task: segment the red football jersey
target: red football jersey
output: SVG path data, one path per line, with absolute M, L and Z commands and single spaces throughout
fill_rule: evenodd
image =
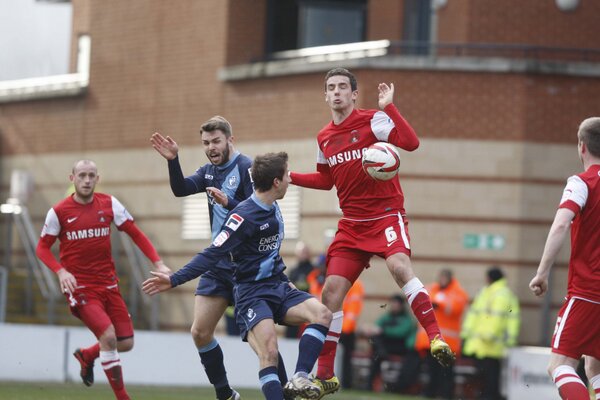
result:
M 370 177 L 362 168 L 362 154 L 372 144 L 383 140 L 404 149 L 403 132 L 398 132 L 393 122 L 384 111 L 355 109 L 340 125 L 335 125 L 332 121 L 321 130 L 317 137 L 318 146 L 317 165 L 317 170 L 321 172 L 330 172 L 336 189 L 340 207 L 345 217 L 350 219 L 363 220 L 376 218 L 389 214 L 393 214 L 399 211 L 404 215 L 404 198 L 399 179 L 395 178 L 387 181 L 377 181 Z M 410 129 L 413 136 L 412 128 L 407 123 L 405 129 Z
M 573 176 L 568 179 L 559 208 L 567 208 L 576 213 L 571 226 L 571 255 L 569 264 L 568 285 L 568 295 L 590 301 L 600 303 L 600 165 L 592 165 L 586 172 Z
M 110 234 L 112 221 L 118 227 L 128 220 L 134 219 L 115 197 L 100 193 L 95 193 L 92 203 L 82 204 L 78 203 L 70 196 L 61 201 L 48 211 L 41 236 L 49 235 L 57 236 L 60 242 L 60 261 L 62 266 L 75 276 L 78 286 L 105 286 L 113 284 L 118 281 L 111 252 Z

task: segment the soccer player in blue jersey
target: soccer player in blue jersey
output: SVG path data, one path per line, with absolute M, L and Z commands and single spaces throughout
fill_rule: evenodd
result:
M 215 116 L 202 124 L 200 132 L 205 153 L 210 162 L 202 166 L 192 176 L 184 177 L 179 161 L 177 144 L 169 135 L 165 138 L 159 133 L 154 133 L 150 140 L 154 149 L 168 161 L 170 185 L 175 196 L 181 197 L 203 192 L 207 193 L 212 239 L 216 237 L 228 213 L 241 201 L 249 197 L 254 192 L 249 172 L 252 162 L 250 158 L 236 151 L 233 141 L 232 128 L 229 122 L 221 116 Z M 199 282 L 196 292 L 194 311 L 194 320 L 191 330 L 192 336 L 209 380 L 215 389 L 218 400 L 240 400 L 240 395 L 229 386 L 225 369 L 222 350 L 214 336 L 216 326 L 229 304 L 233 303 L 233 277 L 227 269 L 209 271 L 203 275 Z M 286 374 L 283 367 L 281 373 Z
M 320 387 L 308 378 L 324 342 L 332 316 L 331 312 L 314 297 L 293 287 L 283 272 L 286 267 L 279 253 L 284 234 L 283 221 L 277 200 L 283 198 L 289 185 L 287 153 L 267 153 L 255 158 L 251 172 L 255 188 L 253 195 L 238 205 L 231 213 L 210 247 L 198 254 L 185 266 L 174 274 L 154 273 L 155 277 L 146 280 L 143 285 L 144 292 L 151 295 L 168 290 L 195 278 L 208 271 L 232 268 L 236 284 L 234 292 L 236 309 L 236 318 L 243 340 L 247 340 L 260 359 L 259 377 L 266 400 L 280 400 L 287 396 L 300 396 L 304 398 L 313 399 L 321 396 Z M 275 322 L 290 325 L 309 324 L 299 342 L 299 354 L 294 375 L 283 390 L 277 372 L 278 358 L 277 337 Z M 229 257 L 231 263 L 220 262 L 225 257 Z

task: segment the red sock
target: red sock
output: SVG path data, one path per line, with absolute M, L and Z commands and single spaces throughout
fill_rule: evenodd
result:
M 117 399 L 118 400 L 130 400 L 128 394 L 125 389 L 122 374 L 122 369 L 120 365 L 118 365 L 111 368 L 104 370 L 110 384 Z
M 555 369 L 553 373 L 553 379 L 558 389 L 560 395 L 563 400 L 589 400 L 589 394 L 588 390 L 572 367 L 565 365 L 561 365 Z
M 324 343 L 323 347 L 318 359 L 317 377 L 321 379 L 327 379 L 331 378 L 334 374 L 334 362 L 337 349 L 337 341 L 327 340 Z
M 434 339 L 437 335 L 442 336 L 434 313 L 432 304 L 428 293 L 418 278 L 412 278 L 403 288 L 404 292 L 415 316 L 426 332 L 430 341 Z
M 113 350 L 111 351 L 100 351 L 100 358 L 102 366 L 114 393 L 117 399 L 118 400 L 131 400 L 125 389 L 122 373 L 122 370 L 119 356 L 117 350 Z
M 333 313 L 333 317 L 327 336 L 320 354 L 318 360 L 317 377 L 321 379 L 328 379 L 334 376 L 334 363 L 338 344 L 341 333 L 343 320 L 343 314 L 342 310 L 337 312 Z
M 84 360 L 88 363 L 95 361 L 99 356 L 100 347 L 98 342 L 95 343 L 95 344 L 87 348 L 82 348 L 81 351 L 83 355 Z

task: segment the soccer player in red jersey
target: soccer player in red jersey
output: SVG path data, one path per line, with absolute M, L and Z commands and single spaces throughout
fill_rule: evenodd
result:
M 379 110 L 356 109 L 355 104 L 358 94 L 356 77 L 345 68 L 335 68 L 327 73 L 325 79 L 325 100 L 331 110 L 333 120 L 318 133 L 317 172 L 305 174 L 291 172 L 292 184 L 304 187 L 327 190 L 335 186 L 343 214 L 338 224 L 338 230 L 327 252 L 327 275 L 322 294 L 322 302 L 335 314 L 318 363 L 317 380 L 323 387 L 322 393 L 329 394 L 339 389 L 339 380 L 334 376 L 333 365 L 342 326 L 343 313 L 342 308 L 343 300 L 352 284 L 369 264 L 370 258 L 374 255 L 384 258 L 388 268 L 397 284 L 401 287 L 415 315 L 428 334 L 432 354 L 443 365 L 450 365 L 455 357 L 448 345 L 443 341 L 433 310 L 429 295 L 421 282 L 415 275 L 411 267 L 408 225 L 405 213 L 403 193 L 398 178 L 387 181 L 375 181 L 362 170 L 362 153 L 371 145 L 379 141 L 388 142 L 407 151 L 414 151 L 419 145 L 419 140 L 414 131 L 393 104 L 394 84 L 379 83 Z
M 559 312 L 551 344 L 552 351 L 548 371 L 558 389 L 561 398 L 570 400 L 589 399 L 588 390 L 575 372 L 579 359 L 585 354 L 586 372 L 595 392 L 595 399 L 600 399 L 600 316 L 600 116 L 583 120 L 578 130 L 578 152 L 585 172 L 569 177 L 546 242 L 541 260 L 535 276 L 528 286 L 539 297 L 547 291 L 549 274 L 560 250 L 570 231 L 571 237 L 571 252 L 569 264 L 568 283 L 566 300 Z
M 80 160 L 74 164 L 70 178 L 74 185 L 75 193 L 59 202 L 48 211 L 36 252 L 37 256 L 53 271 L 58 275 L 61 290 L 69 301 L 71 313 L 82 321 L 97 337 L 98 342 L 88 348 L 77 349 L 74 355 L 81 365 L 81 377 L 85 386 L 91 386 L 94 380 L 93 369 L 95 359 L 99 357 L 106 376 L 118 400 L 130 400 L 124 385 L 119 352 L 130 351 L 133 346 L 133 326 L 125 303 L 120 293 L 110 243 L 111 222 L 120 230 L 126 232 L 140 249 L 154 264 L 157 271 L 171 274 L 170 269 L 163 263 L 149 239 L 135 224 L 133 218 L 125 208 L 115 197 L 101 193 L 95 193 L 95 187 L 99 179 L 95 163 L 89 160 Z M 57 238 L 60 243 L 59 261 L 52 255 L 51 247 Z

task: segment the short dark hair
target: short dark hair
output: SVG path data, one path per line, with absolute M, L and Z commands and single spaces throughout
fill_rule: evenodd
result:
M 592 117 L 586 119 L 580 124 L 578 132 L 578 137 L 581 142 L 585 144 L 590 154 L 596 157 L 600 157 L 600 117 Z
M 232 127 L 230 123 L 222 116 L 216 115 L 211 118 L 205 122 L 201 126 L 200 133 L 205 132 L 212 132 L 218 130 L 222 131 L 228 139 L 232 134 Z
M 488 280 L 489 278 L 490 283 L 493 283 L 503 278 L 504 276 L 503 272 L 502 271 L 498 266 L 493 266 L 488 269 L 487 274 Z
M 357 81 L 355 76 L 348 70 L 344 68 L 338 67 L 339 68 L 330 69 L 332 70 L 328 71 L 325 77 L 325 90 L 327 90 L 327 83 L 328 79 L 334 76 L 344 76 L 348 77 L 350 82 L 352 92 L 357 90 Z
M 265 192 L 271 189 L 275 178 L 282 180 L 287 166 L 288 158 L 288 154 L 285 152 L 280 152 L 278 153 L 267 153 L 263 155 L 256 156 L 253 162 L 251 170 L 251 176 L 256 190 L 260 192 Z

